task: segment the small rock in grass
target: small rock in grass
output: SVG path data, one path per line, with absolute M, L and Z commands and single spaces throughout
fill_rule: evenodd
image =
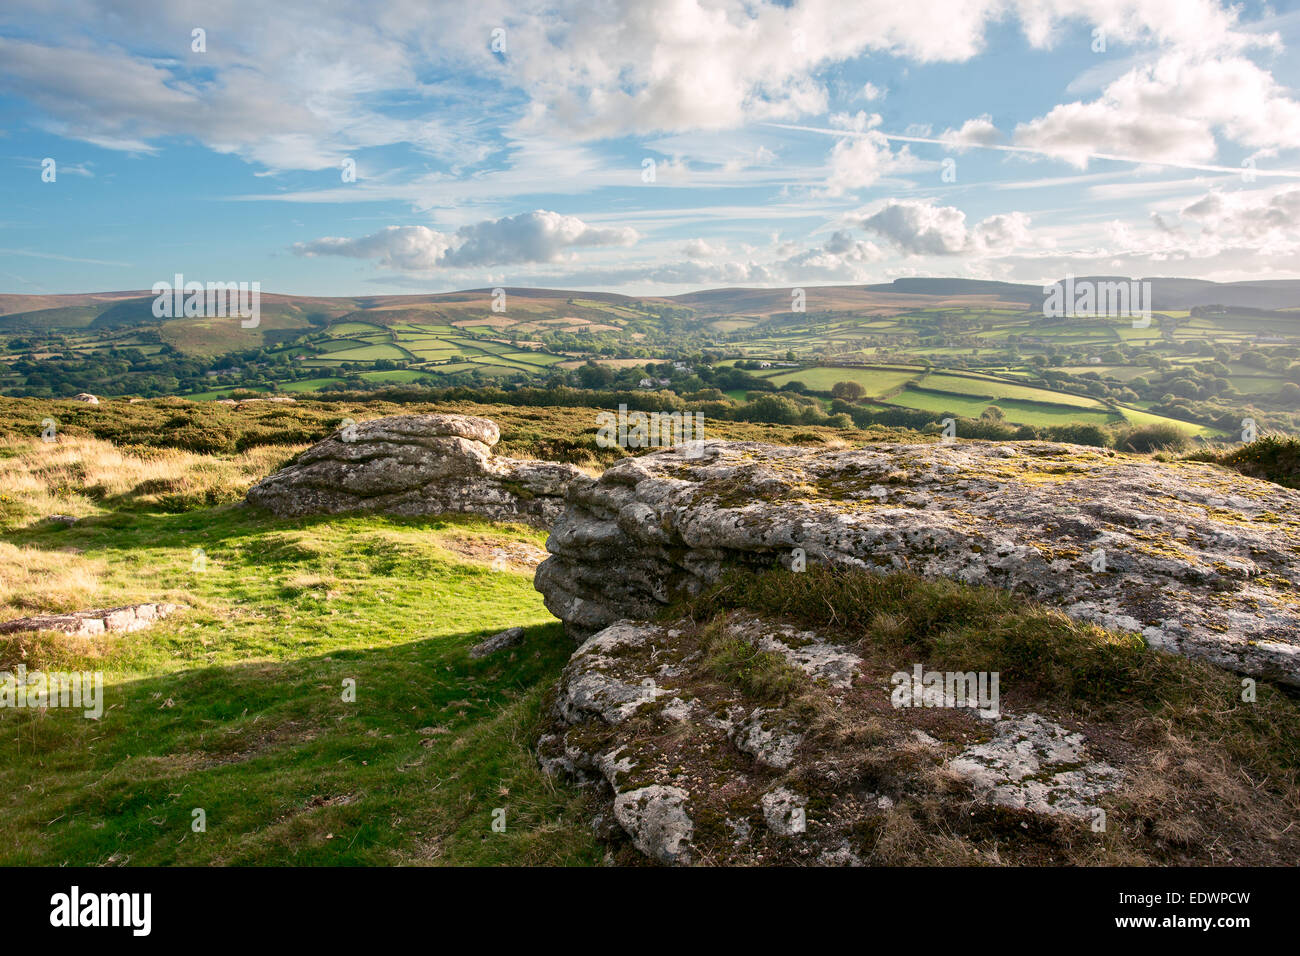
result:
M 481 658 L 497 652 L 517 645 L 522 642 L 525 630 L 521 627 L 514 627 L 498 633 L 481 642 L 470 649 L 469 654 L 470 658 Z

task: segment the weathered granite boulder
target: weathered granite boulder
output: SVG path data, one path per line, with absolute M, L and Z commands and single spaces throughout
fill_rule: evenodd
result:
M 880 669 L 858 655 L 880 649 L 835 643 L 834 636 L 737 612 L 718 631 L 686 621 L 657 624 L 621 620 L 594 634 L 576 651 L 562 675 L 552 709 L 553 724 L 537 745 L 542 769 L 593 788 L 634 851 L 658 863 L 858 865 L 891 861 L 878 843 L 891 829 L 909 834 L 912 857 L 924 859 L 931 836 L 916 832 L 910 820 L 928 806 L 954 822 L 940 837 L 972 851 L 994 829 L 1009 859 L 1026 847 L 1009 844 L 1029 825 L 1068 828 L 1075 840 L 1103 815 L 1104 804 L 1125 785 L 1125 771 L 1099 758 L 1081 730 L 1069 729 L 1036 713 L 982 715 L 974 710 L 940 706 L 921 709 L 891 706 L 891 685 Z M 749 648 L 748 659 L 766 655 L 791 674 L 787 702 L 756 701 L 733 670 L 708 663 L 720 640 Z M 1113 733 L 1097 734 L 1101 746 L 1110 746 Z
M 487 419 L 469 416 L 428 414 L 392 416 L 351 424 L 302 453 L 292 464 L 254 485 L 246 500 L 284 516 L 374 511 L 400 515 L 475 514 L 495 520 L 520 521 L 544 527 L 552 523 L 562 509 L 564 493 L 574 480 L 586 478 L 577 467 L 566 464 L 494 457 L 492 447 L 499 439 L 498 425 Z
M 895 444 L 840 451 L 709 440 L 702 455 L 690 459 L 671 449 L 617 462 L 598 479 L 574 482 L 534 580 L 548 607 L 579 638 L 625 618 L 648 618 L 676 597 L 696 593 L 730 566 L 757 569 L 820 562 L 871 570 L 907 569 L 920 575 L 1005 587 L 1082 619 L 1141 634 L 1151 646 L 1207 660 L 1239 672 L 1300 687 L 1300 493 L 1208 464 L 1154 461 L 1095 448 L 1046 442 Z

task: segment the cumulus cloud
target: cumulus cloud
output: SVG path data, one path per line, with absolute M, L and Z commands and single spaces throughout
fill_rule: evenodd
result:
M 906 200 L 888 202 L 883 208 L 862 220 L 861 227 L 880 236 L 897 248 L 909 254 L 920 255 L 957 255 L 967 247 L 967 233 L 965 213 L 954 207 L 936 205 L 930 202 Z
M 1215 131 L 1254 149 L 1300 147 L 1300 105 L 1264 70 L 1243 56 L 1195 57 L 1176 51 L 1132 70 L 1107 86 L 1098 100 L 1060 104 L 1045 115 L 1015 128 L 1015 143 L 1052 153 L 1083 168 L 1092 154 L 1110 154 L 1146 161 L 1177 163 L 1208 163 L 1216 157 Z
M 724 253 L 725 249 L 720 246 L 713 245 L 701 238 L 693 238 L 685 243 L 681 251 L 689 259 L 709 259 Z
M 1024 213 L 1015 212 L 988 217 L 972 227 L 967 226 L 965 213 L 956 207 L 936 205 L 933 201 L 909 200 L 891 200 L 860 222 L 862 228 L 883 238 L 896 248 L 909 255 L 950 256 L 981 253 L 1000 254 L 1028 243 L 1030 219 Z
M 1002 135 L 993 122 L 989 113 L 969 119 L 958 129 L 948 129 L 940 137 L 947 145 L 957 148 L 998 144 L 1002 139 Z
M 885 258 L 884 252 L 874 243 L 856 239 L 846 229 L 835 232 L 822 246 L 791 255 L 778 262 L 775 267 L 789 281 L 865 281 L 871 277 L 871 266 Z
M 916 162 L 906 147 L 894 152 L 887 138 L 877 129 L 883 120 L 879 114 L 870 114 L 860 111 L 854 115 L 836 114 L 830 117 L 830 125 L 852 134 L 837 141 L 829 153 L 829 171 L 822 194 L 834 197 L 872 186 L 884 175 L 913 168 Z
M 293 245 L 293 252 L 306 257 L 331 256 L 376 260 L 385 268 L 408 272 L 427 272 L 438 268 L 449 247 L 449 241 L 446 235 L 423 226 L 389 226 L 372 235 L 356 238 L 326 237 Z
M 996 253 L 1006 252 L 1029 244 L 1030 238 L 1030 219 L 1025 213 L 1016 211 L 1011 213 L 994 215 L 983 220 L 976 225 L 971 232 L 971 236 L 976 246 L 985 252 Z
M 584 247 L 633 244 L 638 234 L 630 228 L 599 228 L 590 226 L 578 218 L 544 210 L 529 212 L 465 226 L 450 235 L 419 226 L 391 226 L 371 235 L 357 238 L 327 237 L 293 245 L 293 252 L 308 257 L 332 255 L 375 260 L 384 267 L 406 272 L 428 272 L 444 268 L 468 268 L 525 263 L 561 262 L 569 250 Z
M 544 210 L 537 210 L 510 217 L 487 221 L 460 228 L 455 235 L 459 243 L 443 256 L 446 265 L 461 267 L 469 267 L 527 262 L 558 262 L 567 250 L 580 247 L 633 244 L 637 238 L 635 230 L 628 228 L 599 228 L 590 226 L 578 218 Z
M 1218 246 L 1230 245 L 1235 247 L 1254 246 L 1263 254 L 1297 250 L 1300 246 L 1300 188 L 1258 190 L 1235 193 L 1210 193 L 1181 209 L 1181 217 L 1199 228 L 1203 240 Z

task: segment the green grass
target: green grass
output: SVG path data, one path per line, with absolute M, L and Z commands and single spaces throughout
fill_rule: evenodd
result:
M 346 336 L 362 334 L 368 334 L 384 331 L 382 327 L 369 323 L 354 321 L 345 321 L 332 324 L 328 327 L 328 332 L 334 336 Z
M 327 384 L 335 384 L 343 380 L 335 377 L 323 377 L 280 383 L 280 391 L 292 393 L 311 392 L 318 390 Z
M 355 348 L 332 352 L 328 360 L 320 360 L 307 364 L 315 364 L 327 362 L 332 365 L 344 362 L 366 362 L 384 359 L 395 360 L 400 360 L 407 357 L 403 350 L 391 344 L 366 344 Z
M 441 547 L 456 538 L 541 542 L 542 534 L 521 527 L 504 533 L 481 522 L 360 517 L 283 522 L 238 506 L 169 515 L 128 512 L 104 515 L 65 531 L 17 530 L 7 540 L 38 549 L 73 548 L 105 565 L 104 602 L 171 595 L 192 607 L 146 631 L 84 648 L 70 638 L 25 645 L 28 668 L 104 671 L 106 710 L 100 722 L 61 709 L 0 711 L 0 863 L 52 865 L 505 863 L 594 863 L 600 855 L 574 795 L 542 776 L 529 749 L 547 692 L 573 647 L 531 586 L 531 574 L 495 570 Z M 480 662 L 466 657 L 469 644 L 514 624 L 529 628 L 523 646 Z M 206 811 L 207 832 L 191 831 L 192 809 Z M 506 809 L 506 832 L 491 830 L 494 808 Z M 192 571 L 192 550 L 206 551 L 206 571 Z M 356 680 L 356 703 L 341 699 L 346 679 Z M 0 649 L 11 668 L 20 648 L 12 641 Z
M 1125 405 L 1121 410 L 1126 420 L 1135 426 L 1164 425 L 1175 427 L 1190 436 L 1209 436 L 1222 434 L 1219 430 L 1195 423 L 1185 422 L 1136 409 Z
M 835 383 L 845 381 L 855 382 L 864 386 L 868 397 L 877 398 L 901 387 L 921 374 L 921 368 L 857 368 L 812 367 L 804 369 L 786 370 L 766 377 L 775 385 L 780 386 L 790 381 L 800 381 L 812 390 L 829 391 Z
M 951 392 L 992 399 L 1014 399 L 1022 401 L 1059 405 L 1068 405 L 1091 409 L 1100 408 L 1102 404 L 1095 399 L 1067 394 L 1062 392 L 1005 382 L 982 376 L 933 373 L 917 384 L 927 389 Z
M 1041 425 L 1061 425 L 1073 423 L 1102 424 L 1118 421 L 1118 416 L 1101 409 L 1095 410 L 1063 405 L 1007 399 L 995 399 L 935 392 L 909 386 L 887 400 L 889 404 L 936 413 L 948 413 L 971 418 L 979 418 L 984 409 L 994 404 L 1003 409 L 1006 420 L 1018 424 Z

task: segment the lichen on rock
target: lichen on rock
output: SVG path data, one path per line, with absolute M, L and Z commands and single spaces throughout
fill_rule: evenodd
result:
M 1095 448 L 1045 442 L 897 444 L 842 450 L 709 441 L 694 459 L 673 448 L 617 462 L 596 481 L 574 482 L 547 544 L 551 556 L 538 569 L 534 580 L 548 607 L 579 638 L 626 617 L 650 618 L 666 605 L 699 592 L 731 568 L 758 570 L 805 561 L 873 571 L 908 570 L 929 577 L 1002 587 L 1102 626 L 1140 633 L 1149 645 L 1258 677 L 1300 687 L 1300 493 L 1203 463 L 1154 461 Z
M 552 726 L 538 744 L 542 769 L 595 788 L 628 843 L 643 857 L 661 863 L 860 865 L 872 856 L 872 833 L 893 817 L 905 822 L 916 806 L 943 799 L 963 821 L 972 815 L 961 806 L 999 808 L 1031 818 L 1086 819 L 1125 779 L 1120 768 L 1090 755 L 1084 736 L 1036 714 L 999 716 L 989 737 L 988 720 L 966 708 L 947 708 L 955 739 L 943 742 L 913 726 L 934 710 L 891 707 L 889 681 L 867 677 L 854 646 L 835 643 L 828 635 L 737 611 L 718 624 L 617 622 L 584 641 L 565 668 L 552 705 Z M 781 699 L 756 706 L 744 681 L 711 665 L 717 648 L 731 643 L 779 655 L 801 682 Z M 957 793 L 939 792 L 936 781 L 958 781 Z M 832 670 L 816 665 L 833 660 Z
M 246 500 L 284 516 L 357 512 L 379 512 L 400 515 L 474 514 L 494 520 L 519 521 L 546 527 L 558 517 L 566 490 L 575 481 L 589 481 L 577 467 L 561 463 L 495 457 L 491 449 L 501 437 L 497 425 L 489 419 L 460 415 L 423 414 L 390 416 L 349 425 L 303 452 L 292 464 L 252 486 Z

